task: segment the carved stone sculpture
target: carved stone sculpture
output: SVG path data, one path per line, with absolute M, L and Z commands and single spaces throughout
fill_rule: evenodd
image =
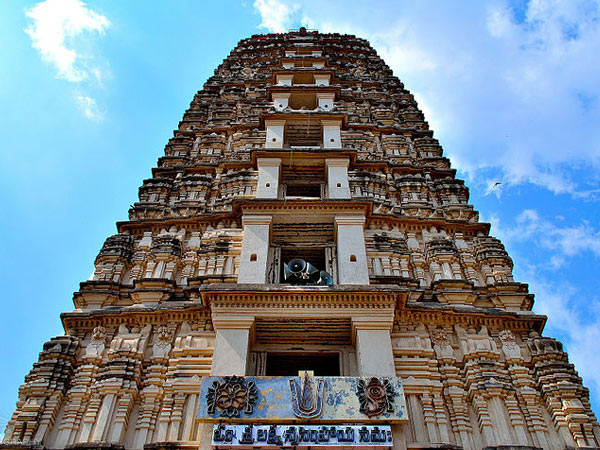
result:
M 86 346 L 86 357 L 101 357 L 105 347 L 106 331 L 104 327 L 98 326 L 93 329 L 91 342 Z
M 173 334 L 167 326 L 161 325 L 156 332 L 156 340 L 153 346 L 153 357 L 158 358 L 163 358 L 168 357 L 170 351 L 172 346 L 171 342 L 173 338 Z
M 454 354 L 450 341 L 445 331 L 439 328 L 431 331 L 431 339 L 434 345 L 433 347 L 438 357 L 443 358 L 453 358 Z
M 515 338 L 513 334 L 510 330 L 503 330 L 499 333 L 499 337 L 502 343 L 502 350 L 508 360 L 521 359 L 521 350 L 517 343 Z

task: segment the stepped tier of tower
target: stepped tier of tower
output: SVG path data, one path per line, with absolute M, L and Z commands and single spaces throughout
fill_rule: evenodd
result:
M 512 284 L 512 262 L 500 242 L 488 235 L 489 226 L 478 222 L 478 214 L 468 202 L 469 192 L 442 153 L 414 99 L 365 40 L 341 35 L 258 35 L 241 42 L 196 95 L 149 180 L 145 180 L 130 213 L 130 221 L 118 224 L 121 233 L 108 239 L 98 257 L 95 280 L 129 285 L 141 278 L 166 278 L 184 286 L 188 278 L 236 280 L 242 239 L 241 211 L 256 201 L 259 172 L 256 161 L 266 155 L 281 158 L 281 185 L 275 199 L 290 202 L 289 214 L 300 214 L 314 206 L 315 198 L 293 197 L 283 190 L 303 180 L 312 181 L 316 190 L 326 190 L 326 159 L 348 160 L 347 179 L 349 194 L 343 201 L 356 206 L 361 202 L 369 217 L 365 237 L 370 283 L 389 283 L 401 278 L 416 280 L 419 286 L 429 288 L 439 280 L 465 280 L 453 290 L 477 292 L 458 302 L 504 308 L 529 309 L 532 302 L 525 285 Z M 282 142 L 267 142 L 268 125 L 284 123 Z M 332 201 L 340 198 L 317 193 L 315 199 Z M 504 288 L 488 290 L 487 286 L 502 283 Z M 511 297 L 499 295 L 508 290 L 519 294 Z M 168 261 L 157 269 L 156 259 Z M 332 130 L 328 143 L 324 135 Z M 280 241 L 289 238 L 283 231 Z
M 107 238 L 95 261 L 95 274 L 74 293 L 75 310 L 61 315 L 66 334 L 49 340 L 20 389 L 17 407 L 7 427 L 3 449 L 209 449 L 212 425 L 196 418 L 209 401 L 201 386 L 206 377 L 239 376 L 258 380 L 310 361 L 340 377 L 386 377 L 402 383 L 407 417 L 392 423 L 393 448 L 536 449 L 597 448 L 600 431 L 587 392 L 558 340 L 541 336 L 546 318 L 532 313 L 533 297 L 526 284 L 513 281 L 513 263 L 501 242 L 489 234 L 489 224 L 479 222 L 463 181 L 457 178 L 414 99 L 365 39 L 300 30 L 288 33 L 259 35 L 241 41 L 196 95 L 148 180 L 139 189 L 139 200 L 129 209 L 129 221 L 117 223 L 118 233 Z M 284 263 L 301 258 L 331 276 L 331 285 L 290 284 Z M 221 385 L 243 387 L 243 377 Z M 359 424 L 379 419 L 364 415 Z

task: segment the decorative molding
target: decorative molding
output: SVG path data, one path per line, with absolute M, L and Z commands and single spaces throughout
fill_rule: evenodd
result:
M 349 158 L 326 158 L 325 161 L 325 165 L 328 167 L 339 167 L 348 168 L 349 164 Z
M 399 301 L 406 296 L 400 292 L 361 292 L 356 290 L 343 292 L 331 291 L 328 287 L 310 290 L 304 287 L 291 291 L 235 292 L 211 291 L 201 291 L 201 295 L 204 302 L 210 305 L 213 315 L 217 312 L 234 311 L 232 307 L 245 314 L 259 308 L 262 314 L 269 315 L 269 310 L 279 311 L 283 308 L 291 308 L 295 310 L 330 310 L 336 314 L 342 314 L 345 310 L 349 316 L 358 313 L 362 310 L 368 310 L 373 312 L 379 310 L 385 310 L 392 313 Z
M 254 323 L 254 317 L 250 315 L 246 314 L 219 314 L 213 313 L 212 318 L 212 322 L 215 330 L 217 331 L 221 329 L 244 329 L 248 330 L 251 329 Z
M 366 222 L 365 216 L 355 215 L 336 215 L 334 219 L 337 226 L 343 225 L 348 226 L 356 225 L 357 226 L 364 226 Z
M 260 167 L 280 167 L 281 165 L 281 158 L 274 158 L 260 157 L 262 158 L 257 158 L 257 166 Z
M 272 216 L 268 215 L 258 215 L 244 214 L 242 217 L 242 226 L 253 225 L 270 225 L 272 221 Z
M 390 313 L 373 311 L 372 313 L 364 315 L 352 315 L 352 326 L 353 334 L 355 335 L 357 330 L 386 330 L 391 331 L 393 326 L 394 318 L 393 312 Z
M 452 326 L 458 324 L 467 327 L 479 327 L 483 324 L 489 328 L 500 329 L 507 329 L 524 331 L 537 330 L 542 330 L 546 321 L 546 316 L 536 315 L 532 313 L 522 314 L 511 313 L 506 311 L 497 310 L 487 311 L 481 308 L 467 307 L 468 306 L 452 308 L 448 305 L 443 305 L 449 307 L 436 310 L 428 308 L 424 309 L 408 304 L 407 308 L 398 310 L 394 320 L 394 324 L 405 323 L 421 323 Z

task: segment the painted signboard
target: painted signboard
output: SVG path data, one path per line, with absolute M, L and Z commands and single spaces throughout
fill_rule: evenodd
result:
M 238 422 L 291 423 L 295 422 L 328 423 L 395 423 L 407 421 L 406 407 L 402 383 L 399 378 L 389 377 L 253 377 L 229 376 L 231 377 L 205 377 L 202 382 L 198 415 L 198 420 L 206 422 Z
M 371 448 L 383 449 L 392 447 L 392 433 L 389 425 L 272 425 L 261 425 L 251 424 L 245 425 L 219 424 L 213 427 L 212 448 L 226 447 L 247 448 L 275 448 L 292 446 L 296 448 L 318 447 L 322 448 L 349 447 L 366 449 Z

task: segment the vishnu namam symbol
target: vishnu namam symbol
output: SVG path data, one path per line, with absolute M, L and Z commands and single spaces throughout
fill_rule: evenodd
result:
M 375 417 L 385 413 L 394 413 L 394 407 L 393 405 L 395 392 L 389 380 L 384 378 L 383 381 L 376 377 L 372 377 L 366 382 L 362 378 L 358 382 L 356 394 L 358 397 L 360 405 L 360 411 L 369 417 Z
M 292 399 L 292 405 L 293 411 L 296 417 L 307 419 L 308 418 L 315 418 L 320 416 L 323 408 L 324 380 L 321 378 L 316 379 L 316 389 L 313 395 L 313 391 L 311 377 L 306 371 L 301 382 L 301 387 L 299 388 L 295 379 L 293 378 L 289 380 Z
M 223 377 L 223 382 L 213 381 L 212 386 L 208 388 L 207 399 L 207 413 L 213 415 L 219 409 L 221 417 L 239 417 L 241 412 L 248 414 L 252 414 L 258 395 L 258 391 L 254 381 L 249 381 L 245 385 L 243 377 L 233 376 Z

